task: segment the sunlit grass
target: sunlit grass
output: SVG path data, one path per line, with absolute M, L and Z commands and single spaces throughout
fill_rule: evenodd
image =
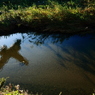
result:
M 65 4 L 59 4 L 58 2 L 52 1 L 48 1 L 48 4 L 44 5 L 38 5 L 34 4 L 30 6 L 24 8 L 19 5 L 18 4 L 17 9 L 13 8 L 11 3 L 11 7 L 3 5 L 0 9 L 1 13 L 0 18 L 1 31 L 2 30 L 7 26 L 15 25 L 16 26 L 26 26 L 35 30 L 36 29 L 38 28 L 39 31 L 62 31 L 60 32 L 69 31 L 74 31 L 72 30 L 73 28 L 71 27 L 76 27 L 75 31 L 79 31 L 83 29 L 85 30 L 85 27 L 88 27 L 88 25 L 95 24 L 95 8 L 94 4 L 89 6 L 90 7 L 86 6 L 85 8 L 78 7 L 74 2 L 68 2 Z M 87 23 L 87 26 L 85 26 L 85 23 Z M 3 25 L 3 28 L 2 27 Z

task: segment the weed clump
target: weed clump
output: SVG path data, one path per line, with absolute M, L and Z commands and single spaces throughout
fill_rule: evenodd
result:
M 29 90 L 21 90 L 20 85 L 19 84 L 15 85 L 14 85 L 10 83 L 9 84 L 4 86 L 5 81 L 6 83 L 7 78 L 0 78 L 0 95 L 42 95 L 43 94 L 35 94 L 31 93 L 29 94 L 28 91 Z

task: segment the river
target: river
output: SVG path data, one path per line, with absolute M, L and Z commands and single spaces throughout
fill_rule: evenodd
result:
M 26 33 L 17 33 L 9 35 L 4 36 L 0 36 L 0 77 L 9 77 L 9 78 L 6 83 L 10 83 L 19 84 L 24 89 L 28 89 L 34 93 L 38 92 L 39 93 L 43 93 L 43 95 L 59 95 L 60 91 L 61 92 L 63 93 L 60 95 L 92 95 L 93 92 L 94 94 L 95 86 L 95 34 L 74 35 L 56 34 L 43 34 L 29 31 Z

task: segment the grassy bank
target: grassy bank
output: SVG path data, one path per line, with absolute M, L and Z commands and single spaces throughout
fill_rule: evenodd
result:
M 72 1 L 64 2 L 60 4 L 60 3 L 53 1 L 48 1 L 47 3 L 43 5 L 41 4 L 37 5 L 39 4 L 26 5 L 25 3 L 25 6 L 17 5 L 18 4 L 14 5 L 13 4 L 9 2 L 8 5 L 4 4 L 0 7 L 0 32 L 8 32 L 13 30 L 17 28 L 18 27 L 26 27 L 33 30 L 33 31 L 42 32 L 54 32 L 71 33 L 77 33 L 82 32 L 91 31 L 95 30 L 95 4 L 94 0 L 93 2 L 85 3 L 87 4 L 83 7 L 76 3 Z

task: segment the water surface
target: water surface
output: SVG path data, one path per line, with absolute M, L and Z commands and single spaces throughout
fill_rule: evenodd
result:
M 54 34 L 39 34 L 31 32 L 27 32 L 29 33 L 19 33 L 13 34 L 6 36 L 0 36 L 0 77 L 11 77 L 6 81 L 16 84 L 22 84 L 20 85 L 26 89 L 26 88 L 35 92 L 43 93 L 43 95 L 58 95 L 62 90 L 62 95 L 91 95 L 93 92 L 95 88 L 95 34 L 78 35 L 74 35 Z

